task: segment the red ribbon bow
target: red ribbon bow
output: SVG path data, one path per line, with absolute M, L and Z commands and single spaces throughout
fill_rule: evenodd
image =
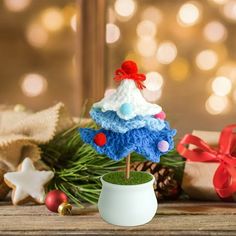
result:
M 226 198 L 231 197 L 234 192 L 236 192 L 236 157 L 235 153 L 236 143 L 236 135 L 233 131 L 236 127 L 236 123 L 225 127 L 222 131 L 220 135 L 219 144 L 217 150 L 211 147 L 201 139 L 193 135 L 189 134 L 185 135 L 182 139 L 177 146 L 177 150 L 180 155 L 191 161 L 200 162 L 218 162 L 220 163 L 214 175 L 213 180 L 213 184 L 218 195 L 222 198 Z M 191 150 L 185 146 L 191 144 L 197 147 Z
M 146 77 L 144 74 L 132 73 L 126 73 L 126 71 L 124 69 L 120 68 L 115 71 L 115 75 L 114 80 L 117 81 L 121 81 L 125 79 L 131 79 L 135 81 L 136 85 L 139 88 L 137 89 L 143 90 L 141 89 L 146 88 L 144 84 L 143 85 L 143 81 L 145 81 Z

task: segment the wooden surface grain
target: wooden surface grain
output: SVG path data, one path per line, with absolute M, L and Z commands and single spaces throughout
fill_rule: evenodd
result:
M 102 220 L 94 207 L 89 207 L 82 212 L 74 206 L 73 215 L 69 216 L 60 216 L 50 212 L 43 206 L 27 205 L 29 206 L 13 206 L 9 203 L 3 202 L 0 205 L 0 234 L 3 235 L 189 235 L 236 235 L 236 203 L 232 203 L 182 202 L 161 203 L 154 219 L 148 224 L 136 227 L 121 227 L 108 224 Z

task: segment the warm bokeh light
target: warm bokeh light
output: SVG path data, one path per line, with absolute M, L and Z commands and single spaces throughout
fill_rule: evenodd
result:
M 163 16 L 161 11 L 156 7 L 151 6 L 149 7 L 148 7 L 143 11 L 141 16 L 143 20 L 148 20 L 154 22 L 156 24 L 157 24 L 161 23 Z
M 25 112 L 26 111 L 26 107 L 24 105 L 20 104 L 16 104 L 13 109 L 15 112 Z
M 177 81 L 181 81 L 186 80 L 190 72 L 190 68 L 188 61 L 184 58 L 178 58 L 170 65 L 169 70 L 169 74 L 173 80 Z
M 184 4 L 180 7 L 178 14 L 177 19 L 180 24 L 180 25 L 185 26 L 190 26 L 194 25 L 199 22 L 201 15 L 201 10 L 198 4 L 194 2 L 188 2 Z
M 4 4 L 7 9 L 14 12 L 17 12 L 25 10 L 30 4 L 31 2 L 31 0 L 4 0 Z
M 141 38 L 147 38 L 154 37 L 156 34 L 157 28 L 155 24 L 151 21 L 147 20 L 144 20 L 140 22 L 137 26 L 137 35 Z
M 38 48 L 45 46 L 48 40 L 48 34 L 46 30 L 39 24 L 30 24 L 26 31 L 26 37 L 29 44 L 35 47 L 40 47 Z
M 163 79 L 162 75 L 157 72 L 153 72 L 155 71 L 151 72 L 148 72 L 146 75 L 146 81 L 145 79 L 144 83 L 146 87 L 146 89 L 150 90 L 151 91 L 156 91 L 160 90 L 163 85 Z
M 156 56 L 159 63 L 164 64 L 169 64 L 174 61 L 177 55 L 177 49 L 174 43 L 173 43 L 169 41 L 165 41 L 159 44 L 157 52 Z
M 225 17 L 226 18 L 232 21 L 236 21 L 236 0 L 230 0 L 226 2 L 222 9 L 223 10 L 223 14 Z
M 236 114 L 234 110 L 236 106 L 236 0 L 181 0 L 177 1 L 139 0 L 109 0 L 105 1 L 95 0 L 61 0 L 55 1 L 41 0 L 0 0 L 1 13 L 0 32 L 1 32 L 0 45 L 2 55 L 0 97 L 3 103 L 11 104 L 22 103 L 33 111 L 49 106 L 53 102 L 60 100 L 67 106 L 73 116 L 79 116 L 85 100 L 89 98 L 88 106 L 96 102 L 98 97 L 109 97 L 114 93 L 119 85 L 114 79 L 116 70 L 127 60 L 133 60 L 137 65 L 137 74 L 146 74 L 145 89 L 139 90 L 147 101 L 160 105 L 169 116 L 170 121 L 174 122 L 173 126 L 178 130 L 177 139 L 194 129 L 209 130 L 220 130 L 223 126 L 234 122 Z M 21 109 L 18 105 L 13 109 L 17 111 Z M 99 58 L 101 63 L 95 63 Z M 83 78 L 84 82 L 78 79 Z
M 71 18 L 70 23 L 70 27 L 71 25 L 72 30 L 76 32 L 77 30 L 77 16 L 75 15 L 74 14 Z
M 114 7 L 117 14 L 123 17 L 130 17 L 134 14 L 136 7 L 136 5 L 134 1 L 132 0 L 116 0 Z
M 104 96 L 107 97 L 113 94 L 116 90 L 117 89 L 111 88 L 107 88 L 105 91 Z
M 146 100 L 150 102 L 155 102 L 159 100 L 162 94 L 162 90 L 155 91 L 151 91 L 147 89 L 143 89 L 142 92 L 143 95 Z
M 228 0 L 209 0 L 212 2 L 216 4 L 222 5 L 226 3 Z
M 55 7 L 50 7 L 52 8 L 48 8 L 42 12 L 42 22 L 45 28 L 50 31 L 57 31 L 61 29 L 64 23 L 63 15 L 62 14 L 60 9 Z
M 150 38 L 142 38 L 138 40 L 137 45 L 138 52 L 143 56 L 146 57 L 150 57 L 154 55 L 155 55 L 155 54 L 157 47 L 157 43 L 154 39 Z
M 106 24 L 106 42 L 109 44 L 115 43 L 120 37 L 120 30 L 118 26 L 114 24 L 110 23 Z
M 22 80 L 21 85 L 22 92 L 27 96 L 30 97 L 34 97 L 39 95 L 43 93 L 47 88 L 47 81 L 42 75 L 33 73 L 32 73 L 25 75 Z
M 221 23 L 217 21 L 213 21 L 209 23 L 204 27 L 204 28 L 203 32 L 204 36 L 208 41 L 213 42 L 221 42 L 226 39 L 227 35 L 227 32 L 225 26 Z
M 199 69 L 204 70 L 210 70 L 214 68 L 217 65 L 218 61 L 218 56 L 215 51 L 209 49 L 207 50 L 201 51 L 196 57 L 196 63 Z
M 222 113 L 227 109 L 229 105 L 229 101 L 227 97 L 218 96 L 213 94 L 207 100 L 205 104 L 205 109 L 206 107 L 207 112 L 213 115 L 216 115 Z
M 213 80 L 212 85 L 212 89 L 215 94 L 219 96 L 224 96 L 228 95 L 231 91 L 232 87 L 232 83 L 230 79 L 226 77 L 220 76 L 221 77 L 217 77 Z
M 236 63 L 234 62 L 226 62 L 228 63 L 224 64 L 218 68 L 218 69 L 216 73 L 217 76 L 224 76 L 228 78 L 233 82 L 236 82 Z

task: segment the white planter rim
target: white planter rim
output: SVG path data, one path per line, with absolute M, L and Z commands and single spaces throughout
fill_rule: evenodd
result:
M 143 172 L 146 174 L 150 175 L 152 178 L 151 180 L 145 183 L 133 185 L 127 185 L 115 184 L 105 181 L 103 178 L 106 174 L 102 176 L 101 177 L 101 181 L 103 185 L 103 186 L 116 189 L 124 189 L 122 190 L 133 188 L 131 189 L 136 189 L 146 187 L 144 186 L 152 185 L 154 183 L 155 179 L 153 175 L 147 172 Z M 118 170 L 117 172 L 119 172 Z

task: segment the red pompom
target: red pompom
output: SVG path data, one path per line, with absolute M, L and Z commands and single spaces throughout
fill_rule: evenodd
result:
M 99 133 L 95 135 L 94 139 L 94 143 L 99 146 L 104 146 L 105 145 L 107 141 L 106 136 L 104 133 Z
M 45 204 L 48 209 L 53 212 L 58 212 L 58 209 L 61 204 L 68 201 L 68 199 L 65 193 L 59 190 L 54 190 L 50 191 L 47 195 L 45 199 Z
M 137 64 L 134 62 L 130 60 L 126 60 L 128 61 L 124 61 L 121 66 L 122 69 L 128 74 L 136 74 L 138 71 Z
M 158 119 L 164 120 L 166 117 L 166 115 L 164 111 L 161 111 L 161 112 L 153 116 L 156 118 L 160 118 Z

